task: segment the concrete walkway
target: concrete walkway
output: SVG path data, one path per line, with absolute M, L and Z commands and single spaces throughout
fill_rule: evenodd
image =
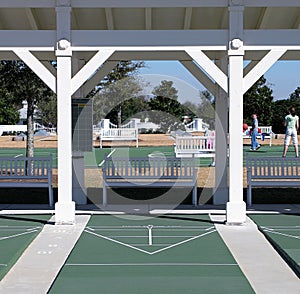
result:
M 245 224 L 240 226 L 230 226 L 221 223 L 225 221 L 225 215 L 210 215 L 212 221 L 216 222 L 215 225 L 217 230 L 234 257 L 256 293 L 272 294 L 275 293 L 286 293 L 293 294 L 300 293 L 300 280 L 274 249 L 259 230 L 254 222 L 248 218 Z
M 26 250 L 26 251 L 3 279 L 0 284 L 0 293 L 11 294 L 27 294 L 25 293 L 36 294 L 47 293 L 52 284 L 73 248 L 85 227 L 90 217 L 89 215 L 76 215 L 76 225 L 59 225 L 49 224 L 45 225 L 42 231 Z M 54 221 L 54 217 L 50 221 Z

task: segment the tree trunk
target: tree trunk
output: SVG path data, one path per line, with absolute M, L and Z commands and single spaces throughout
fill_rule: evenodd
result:
M 27 133 L 26 152 L 26 156 L 29 157 L 33 157 L 34 155 L 34 116 L 33 118 L 34 112 L 34 99 L 28 99 L 27 101 L 28 105 L 27 116 Z

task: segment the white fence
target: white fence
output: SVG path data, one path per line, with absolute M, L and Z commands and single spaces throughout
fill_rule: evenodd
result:
M 100 134 L 100 148 L 102 148 L 102 145 L 103 141 L 136 141 L 136 146 L 138 149 L 138 129 L 136 128 L 111 128 L 111 129 L 104 130 L 106 129 L 101 129 Z
M 176 157 L 209 157 L 214 158 L 215 156 L 215 136 L 176 136 L 176 143 L 174 151 L 175 151 Z
M 262 140 L 263 142 L 265 139 L 269 139 L 269 146 L 272 146 L 272 139 L 274 135 L 273 131 L 272 130 L 272 126 L 259 126 L 258 128 L 260 131 L 257 136 L 257 138 Z M 251 127 L 247 127 L 249 128 L 243 133 L 243 139 L 251 139 Z
M 209 124 L 203 122 L 203 120 L 199 118 L 193 118 L 195 119 L 191 122 L 185 125 L 186 131 L 191 132 L 203 132 L 208 129 L 209 129 Z

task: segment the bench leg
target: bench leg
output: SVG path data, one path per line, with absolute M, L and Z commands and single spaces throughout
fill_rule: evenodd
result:
M 195 186 L 193 187 L 192 196 L 192 202 L 193 206 L 197 206 L 197 187 Z
M 104 207 L 107 206 L 107 188 L 104 182 L 103 185 L 103 205 Z
M 48 190 L 49 198 L 49 205 L 52 207 L 54 205 L 53 194 L 53 190 L 52 186 L 49 186 Z
M 248 206 L 252 206 L 252 189 L 251 185 L 248 185 L 247 192 L 247 204 Z

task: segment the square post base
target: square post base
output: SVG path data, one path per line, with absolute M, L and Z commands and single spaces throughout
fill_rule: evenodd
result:
M 226 207 L 226 224 L 231 225 L 237 225 L 244 224 L 246 221 L 246 203 L 242 201 L 243 202 L 227 202 Z
M 60 224 L 74 224 L 75 222 L 75 202 L 71 201 L 72 202 L 59 202 L 55 203 L 55 223 L 59 225 Z

